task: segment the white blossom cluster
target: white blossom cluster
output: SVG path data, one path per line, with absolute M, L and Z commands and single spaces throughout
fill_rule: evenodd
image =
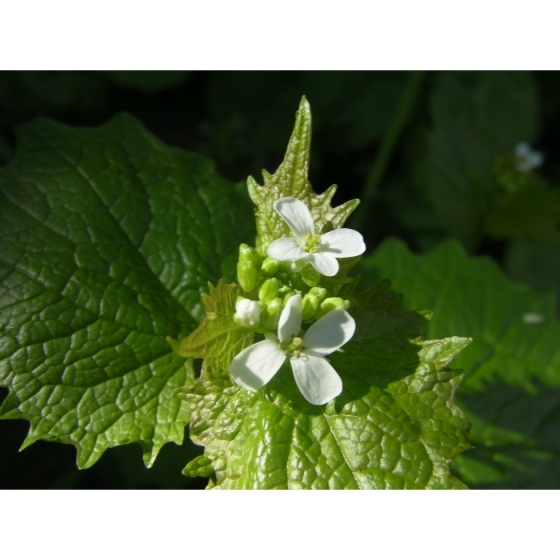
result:
M 240 352 L 230 364 L 230 375 L 234 382 L 246 390 L 257 390 L 269 382 L 288 358 L 297 385 L 305 398 L 311 403 L 317 405 L 325 404 L 342 392 L 342 379 L 325 357 L 341 348 L 353 337 L 356 322 L 347 311 L 349 302 L 337 297 L 326 298 L 326 289 L 320 286 L 321 278 L 335 276 L 339 270 L 338 258 L 359 257 L 366 249 L 361 233 L 343 227 L 323 234 L 317 232 L 309 209 L 303 202 L 292 197 L 285 197 L 274 202 L 274 208 L 291 229 L 291 236 L 274 240 L 267 248 L 267 258 L 264 263 L 257 263 L 259 258 L 249 247 L 243 246 L 238 267 L 239 282 L 247 293 L 257 290 L 258 264 L 267 277 L 258 290 L 258 301 L 250 298 L 240 298 L 236 305 L 235 322 L 247 328 L 254 328 L 263 333 L 265 338 Z M 306 291 L 304 295 L 296 288 L 292 291 L 281 282 L 290 275 L 305 284 Z M 303 321 L 315 321 L 303 332 Z M 288 268 L 281 269 L 278 263 L 288 263 Z

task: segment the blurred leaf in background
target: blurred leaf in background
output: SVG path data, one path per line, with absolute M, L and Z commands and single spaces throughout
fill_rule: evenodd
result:
M 189 77 L 189 72 L 108 71 L 104 72 L 66 71 L 45 72 L 37 71 L 24 71 L 20 72 L 0 72 L 0 104 L 3 120 L 16 120 L 22 114 L 30 111 L 40 114 L 73 110 L 93 110 L 106 104 L 114 86 L 149 93 L 154 93 L 181 86 Z
M 535 287 L 541 290 L 555 290 L 557 297 L 557 310 L 560 317 L 560 270 L 560 231 L 554 231 L 540 236 L 514 241 L 509 245 L 505 257 L 505 269 L 513 279 Z
M 485 233 L 485 221 L 500 191 L 492 175 L 495 158 L 500 155 L 511 153 L 520 141 L 533 142 L 538 132 L 538 105 L 535 85 L 530 73 L 512 72 L 482 72 L 477 73 L 443 73 L 437 76 L 430 100 L 430 109 L 433 125 L 429 138 L 427 161 L 428 171 L 426 188 L 436 216 L 450 234 L 456 236 L 472 249 L 477 247 Z
M 472 422 L 471 439 L 476 448 L 455 458 L 454 465 L 459 477 L 472 488 L 560 488 L 560 324 L 555 315 L 555 298 L 550 294 L 541 294 L 527 287 L 508 280 L 491 260 L 469 257 L 457 242 L 448 241 L 425 255 L 414 255 L 399 241 L 393 239 L 386 242 L 372 255 L 358 263 L 364 278 L 371 282 L 380 277 L 392 278 L 394 289 L 405 293 L 403 304 L 406 309 L 432 309 L 434 318 L 428 324 L 428 336 L 438 338 L 452 335 L 472 337 L 474 341 L 454 360 L 454 367 L 465 368 L 465 378 L 458 390 L 458 401 Z

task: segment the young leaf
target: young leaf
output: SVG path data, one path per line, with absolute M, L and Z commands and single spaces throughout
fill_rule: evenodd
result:
M 342 226 L 350 214 L 357 206 L 359 201 L 351 200 L 335 208 L 330 207 L 330 202 L 336 191 L 336 185 L 333 185 L 320 195 L 314 193 L 308 180 L 311 139 L 311 113 L 309 104 L 304 97 L 296 114 L 296 123 L 282 163 L 273 176 L 263 170 L 264 186 L 260 187 L 251 176 L 248 180 L 248 187 L 250 196 L 256 206 L 257 232 L 256 249 L 268 246 L 271 241 L 283 236 L 289 236 L 290 231 L 289 227 L 273 208 L 273 203 L 283 197 L 293 197 L 303 201 L 310 210 L 316 229 L 321 232 L 328 228 L 338 228 Z
M 221 280 L 216 288 L 210 284 L 209 294 L 203 294 L 202 298 L 206 312 L 205 318 L 193 332 L 179 343 L 172 343 L 177 353 L 182 357 L 205 358 L 203 373 L 206 377 L 215 375 L 220 376 L 226 376 L 231 362 L 239 352 L 252 343 L 254 332 L 233 322 L 237 297 L 243 295 L 242 289 L 236 284 L 225 285 Z
M 221 275 L 220 262 L 236 252 L 240 241 L 253 235 L 252 223 L 238 217 L 250 211 L 244 198 L 238 195 L 232 185 L 217 176 L 212 163 L 204 158 L 163 145 L 130 116 L 122 115 L 96 129 L 74 129 L 41 118 L 19 129 L 18 152 L 9 165 L 0 170 L 0 301 L 2 333 L 0 339 L 0 384 L 11 390 L 0 409 L 1 418 L 29 420 L 31 425 L 24 447 L 39 439 L 72 444 L 78 449 L 77 462 L 82 469 L 93 464 L 106 448 L 138 441 L 143 448 L 146 465 L 152 464 L 161 446 L 169 441 L 181 443 L 189 416 L 184 402 L 174 397 L 174 390 L 185 385 L 189 377 L 185 360 L 173 354 L 164 337 L 184 335 L 195 327 L 204 314 L 199 297 L 209 281 L 217 282 Z
M 386 283 L 365 295 L 356 317 L 357 331 L 354 337 L 341 351 L 330 356 L 331 363 L 343 380 L 344 387 L 341 395 L 323 407 L 311 405 L 303 397 L 295 384 L 290 368 L 285 365 L 271 382 L 262 389 L 252 392 L 234 386 L 228 378 L 209 380 L 200 379 L 193 390 L 184 392 L 192 417 L 190 429 L 193 441 L 205 446 L 204 460 L 199 458 L 187 465 L 183 474 L 197 476 L 203 463 L 204 475 L 212 468 L 211 487 L 230 488 L 464 488 L 463 484 L 449 473 L 449 462 L 456 454 L 469 447 L 466 437 L 469 422 L 453 402 L 453 395 L 462 375 L 448 368 L 449 361 L 470 341 L 459 338 L 422 342 L 417 338 L 426 320 L 419 314 L 394 311 L 395 299 L 384 294 Z
M 428 308 L 434 310 L 434 317 L 428 326 L 429 337 L 444 337 L 452 334 L 473 338 L 473 343 L 455 359 L 454 366 L 466 369 L 465 378 L 458 392 L 459 404 L 467 413 L 473 425 L 471 438 L 476 448 L 455 459 L 454 465 L 461 479 L 473 487 L 560 488 L 560 325 L 556 319 L 554 298 L 508 280 L 492 262 L 486 259 L 468 257 L 457 242 L 447 242 L 426 255 L 413 255 L 400 241 L 390 240 L 359 264 L 364 275 L 394 278 L 395 289 L 406 292 L 406 308 Z

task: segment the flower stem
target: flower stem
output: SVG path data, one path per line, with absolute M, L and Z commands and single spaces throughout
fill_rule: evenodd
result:
M 357 229 L 363 229 L 368 219 L 368 208 L 371 202 L 375 199 L 378 186 L 382 178 L 391 156 L 399 136 L 407 121 L 409 114 L 417 95 L 423 76 L 423 71 L 411 71 L 409 78 L 390 126 L 385 136 L 379 153 L 367 177 L 360 197 L 361 203 L 356 212 L 353 221 L 353 226 Z

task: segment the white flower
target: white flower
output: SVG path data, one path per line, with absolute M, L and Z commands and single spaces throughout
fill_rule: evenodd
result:
M 519 171 L 529 171 L 542 165 L 544 157 L 542 153 L 537 151 L 533 150 L 529 144 L 525 142 L 520 142 L 515 146 L 516 166 Z
M 335 276 L 340 268 L 337 259 L 357 256 L 363 254 L 365 250 L 365 246 L 362 235 L 357 231 L 345 228 L 337 229 L 322 235 L 316 234 L 311 213 L 305 204 L 301 201 L 292 197 L 286 197 L 276 201 L 273 206 L 276 211 L 289 226 L 295 239 L 291 238 L 283 238 L 273 241 L 268 248 L 268 256 L 278 261 L 306 261 L 311 263 L 319 273 L 325 276 Z
M 310 327 L 301 339 L 298 335 L 301 329 L 302 317 L 302 298 L 298 293 L 289 299 L 280 316 L 277 337 L 270 333 L 266 335 L 266 339 L 245 349 L 234 358 L 230 366 L 230 375 L 235 383 L 247 390 L 256 390 L 267 384 L 280 369 L 287 357 L 289 358 L 296 383 L 306 400 L 315 405 L 323 405 L 342 392 L 342 381 L 335 370 L 324 357 L 337 350 L 352 338 L 355 330 L 355 321 L 342 307 L 332 310 Z
M 261 303 L 259 302 L 244 298 L 240 298 L 236 303 L 236 312 L 234 315 L 234 321 L 238 324 L 247 328 L 252 328 L 257 326 L 260 321 L 260 317 L 263 307 Z

